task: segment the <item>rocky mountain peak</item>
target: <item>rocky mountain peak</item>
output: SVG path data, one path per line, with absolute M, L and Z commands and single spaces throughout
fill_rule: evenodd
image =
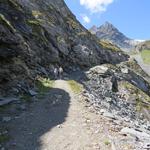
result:
M 96 34 L 97 30 L 98 32 L 98 27 L 94 25 L 90 28 L 90 32 L 93 34 Z
M 98 30 L 104 32 L 108 33 L 113 31 L 118 32 L 120 31 L 109 22 L 107 20 L 105 23 L 98 28 Z
M 109 33 L 108 34 L 113 31 L 118 32 L 119 32 L 117 28 L 113 26 L 110 22 L 106 21 L 104 24 L 99 27 L 98 27 L 95 25 L 94 25 L 90 28 L 90 32 L 91 30 L 92 34 L 95 34 L 100 31 L 105 33 Z
M 132 48 L 136 45 L 135 44 L 134 40 L 131 39 L 126 36 L 121 32 L 112 24 L 110 22 L 106 21 L 104 24 L 99 27 L 97 27 L 93 26 L 90 30 L 91 33 L 96 35 L 100 40 L 105 40 L 109 41 L 114 44 L 116 45 L 125 51 L 130 51 L 128 50 L 134 49 Z

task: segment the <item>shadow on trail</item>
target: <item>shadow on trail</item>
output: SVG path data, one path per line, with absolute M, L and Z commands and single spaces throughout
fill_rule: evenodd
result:
M 40 138 L 45 134 L 51 130 L 52 128 L 65 122 L 65 118 L 67 117 L 68 111 L 70 104 L 70 98 L 69 93 L 61 89 L 56 88 L 52 88 L 47 94 L 45 98 L 39 101 L 31 103 L 29 110 L 28 110 L 21 114 L 20 118 L 13 120 L 9 127 L 10 127 L 11 131 L 10 130 L 11 135 L 15 138 L 8 143 L 7 148 L 7 149 L 16 150 L 39 150 L 42 145 Z M 16 145 L 12 147 L 13 143 L 16 143 Z

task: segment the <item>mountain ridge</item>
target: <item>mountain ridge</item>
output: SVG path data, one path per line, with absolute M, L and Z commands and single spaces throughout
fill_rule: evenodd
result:
M 129 38 L 126 36 L 121 32 L 112 24 L 109 22 L 107 21 L 99 27 L 96 27 L 95 25 L 88 30 L 93 34 L 94 34 L 101 40 L 107 40 L 111 42 L 119 47 L 123 50 L 127 52 L 133 49 L 134 49 L 135 46 L 139 43 L 141 42 L 130 38 Z

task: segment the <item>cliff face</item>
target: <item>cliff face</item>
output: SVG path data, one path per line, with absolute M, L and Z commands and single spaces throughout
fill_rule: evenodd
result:
M 114 64 L 123 61 L 127 60 L 128 56 L 121 53 L 117 53 L 108 49 L 103 49 L 99 44 L 98 40 L 92 35 L 77 21 L 75 17 L 70 11 L 62 0 L 5 0 L 1 0 L 0 3 L 0 69 L 0 88 L 5 91 L 12 89 L 12 87 L 16 85 L 20 87 L 27 83 L 32 84 L 33 79 L 38 75 L 44 75 L 53 76 L 53 70 L 56 65 L 60 65 L 66 68 L 73 66 L 86 67 L 92 66 L 97 64 L 110 63 Z

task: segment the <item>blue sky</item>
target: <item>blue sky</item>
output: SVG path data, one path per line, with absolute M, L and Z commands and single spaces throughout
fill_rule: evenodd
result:
M 65 1 L 68 6 L 76 16 L 79 21 L 87 28 L 89 28 L 93 25 L 99 26 L 105 22 L 106 21 L 110 22 L 111 23 L 127 36 L 130 38 L 143 40 L 150 39 L 150 0 L 65 0 Z

